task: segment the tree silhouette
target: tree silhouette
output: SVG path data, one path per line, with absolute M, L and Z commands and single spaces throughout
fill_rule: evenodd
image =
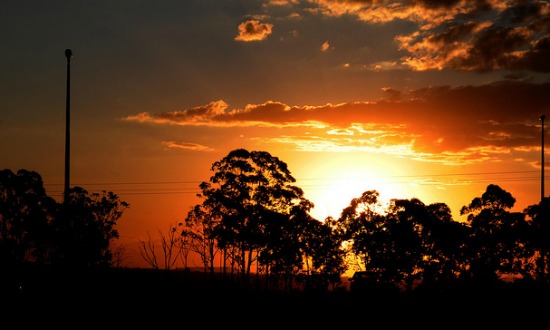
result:
M 470 234 L 470 227 L 464 223 L 453 220 L 450 208 L 444 203 L 436 203 L 425 206 L 425 214 L 422 223 L 422 237 L 424 249 L 422 284 L 426 287 L 433 287 L 453 285 L 458 279 L 459 275 L 464 272 L 468 261 L 465 256 L 463 248 L 466 241 Z
M 425 205 L 419 200 L 415 198 L 410 200 L 402 199 L 395 199 L 391 200 L 384 222 L 384 227 L 379 227 L 378 230 L 382 229 L 386 232 L 385 237 L 385 242 L 375 258 L 385 281 L 389 281 L 407 290 L 411 290 L 416 281 L 420 280 L 423 268 L 422 259 L 425 254 L 424 247 L 422 244 L 422 233 L 423 227 L 422 223 L 426 216 Z
M 163 262 L 162 267 L 159 263 L 155 244 L 151 239 L 150 235 L 148 235 L 148 242 L 140 241 L 140 254 L 145 261 L 154 269 L 158 269 L 162 268 L 165 270 L 170 270 L 175 266 L 178 260 L 182 261 L 184 268 L 187 268 L 187 258 L 189 250 L 188 237 L 180 233 L 178 228 L 181 224 L 175 225 L 170 223 L 167 236 L 159 230 L 161 248 L 162 250 L 162 258 Z
M 17 264 L 28 263 L 69 267 L 81 267 L 112 266 L 113 255 L 120 251 L 113 251 L 113 243 L 119 236 L 116 225 L 123 212 L 129 205 L 112 192 L 90 193 L 80 187 L 71 188 L 65 204 L 60 204 L 46 194 L 40 174 L 36 172 L 22 169 L 14 173 L 10 169 L 0 170 L 0 261 L 5 264 Z
M 82 187 L 72 187 L 61 209 L 63 216 L 57 217 L 53 222 L 56 232 L 56 238 L 59 243 L 53 262 L 62 266 L 75 267 L 85 267 L 110 266 L 113 255 L 111 248 L 113 241 L 120 237 L 115 225 L 129 205 L 112 192 L 90 193 Z
M 286 245 L 282 243 L 285 238 L 290 221 L 291 212 L 296 206 L 303 207 L 307 211 L 314 205 L 304 198 L 302 189 L 292 185 L 296 181 L 289 171 L 286 163 L 264 151 L 248 151 L 244 149 L 235 149 L 221 160 L 214 163 L 211 169 L 214 173 L 208 182 L 202 182 L 200 186 L 202 193 L 198 195 L 203 199 L 204 209 L 214 211 L 215 219 L 220 219 L 213 232 L 219 247 L 225 251 L 230 251 L 228 255 L 240 274 L 243 282 L 249 283 L 252 264 L 259 261 L 266 274 L 270 273 L 274 260 L 267 255 L 281 253 L 284 247 L 285 259 L 279 259 L 279 266 L 283 266 L 288 272 L 288 266 L 293 267 L 299 262 L 297 248 L 291 248 L 290 241 L 286 241 Z M 263 254 L 261 263 L 257 258 Z M 286 265 L 280 262 L 285 260 Z
M 337 222 L 338 232 L 348 253 L 348 260 L 356 270 L 368 270 L 378 274 L 379 267 L 376 260 L 384 249 L 383 245 L 388 241 L 385 219 L 379 200 L 379 192 L 375 190 L 370 190 L 362 193 L 360 197 L 352 199 L 348 207 L 344 208 Z
M 299 218 L 302 220 L 296 228 L 299 234 L 297 237 L 302 243 L 301 252 L 305 269 L 301 278 L 304 283 L 304 287 L 316 290 L 325 290 L 329 285 L 334 289 L 341 284 L 341 275 L 346 272 L 348 267 L 345 261 L 346 252 L 342 247 L 343 242 L 338 233 L 337 221 L 329 217 L 322 222 L 312 218 L 306 213 L 301 212 Z
M 475 280 L 485 282 L 494 282 L 504 275 L 515 275 L 528 273 L 532 267 L 528 264 L 534 253 L 529 247 L 528 240 L 528 231 L 529 225 L 525 219 L 525 214 L 518 212 L 509 212 L 515 203 L 515 199 L 510 193 L 496 185 L 490 184 L 481 197 L 474 198 L 470 204 L 462 207 L 460 213 L 468 216 L 467 223 L 471 226 L 472 232 L 467 244 L 470 262 L 470 275 Z
M 550 269 L 550 198 L 546 197 L 538 204 L 529 205 L 523 212 L 531 219 L 531 225 L 529 237 L 533 248 L 536 252 L 536 267 L 535 271 L 537 279 L 542 282 L 546 282 Z
M 207 209 L 208 203 L 194 205 L 188 213 L 184 224 L 183 222 L 180 234 L 188 243 L 189 249 L 197 254 L 200 258 L 203 264 L 204 270 L 209 272 L 212 277 L 214 274 L 215 264 L 214 264 L 216 256 L 220 251 L 217 246 L 214 234 L 215 227 L 220 223 L 219 215 L 215 211 L 213 208 Z
M 25 262 L 34 262 L 42 264 L 48 264 L 55 242 L 53 238 L 54 230 L 51 223 L 58 215 L 59 204 L 46 194 L 41 177 L 37 172 L 20 169 L 15 173 L 8 169 L 3 169 L 0 173 L 0 262 L 5 265 L 18 264 Z

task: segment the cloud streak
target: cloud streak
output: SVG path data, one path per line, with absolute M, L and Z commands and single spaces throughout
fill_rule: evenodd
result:
M 162 145 L 169 149 L 179 149 L 197 151 L 212 151 L 213 149 L 209 147 L 202 145 L 194 143 L 183 142 L 169 141 L 165 141 L 161 143 L 164 144 Z

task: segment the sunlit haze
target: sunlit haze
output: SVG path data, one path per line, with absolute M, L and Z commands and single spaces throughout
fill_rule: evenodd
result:
M 211 0 L 159 1 L 56 1 L 8 1 L 3 3 L 0 19 L 3 43 L 0 53 L 0 169 L 26 169 L 41 173 L 48 194 L 59 199 L 63 193 L 67 61 L 63 51 L 71 48 L 71 186 L 81 186 L 90 192 L 111 191 L 131 205 L 118 222 L 119 243 L 127 247 L 126 266 L 146 266 L 139 254 L 139 242 L 158 238 L 172 224 L 183 221 L 189 209 L 198 203 L 199 183 L 210 180 L 210 166 L 236 148 L 265 151 L 285 162 L 307 198 L 316 205 L 311 213 L 317 220 L 338 216 L 351 200 L 367 190 L 377 190 L 384 204 L 392 198 L 417 198 L 426 204 L 445 202 L 451 209 L 455 220 L 463 221 L 459 209 L 483 193 L 489 184 L 497 184 L 515 197 L 517 211 L 541 201 L 541 114 L 550 114 L 549 1 L 402 1 L 252 0 L 220 2 Z

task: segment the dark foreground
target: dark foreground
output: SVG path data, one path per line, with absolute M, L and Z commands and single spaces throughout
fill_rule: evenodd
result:
M 433 328 L 484 327 L 511 329 L 523 329 L 533 326 L 545 328 L 550 327 L 550 289 L 534 284 L 509 284 L 496 286 L 482 285 L 458 285 L 436 290 L 417 290 L 408 293 L 366 291 L 357 293 L 341 287 L 330 291 L 309 290 L 265 290 L 237 285 L 235 281 L 213 279 L 196 272 L 113 269 L 108 271 L 82 272 L 55 272 L 35 271 L 8 275 L 3 278 L 0 292 L 2 301 L 2 324 L 10 325 L 9 329 L 34 326 L 80 329 L 123 327 L 150 327 L 158 329 L 168 326 L 187 328 L 237 327 L 246 329 L 285 328 L 335 328 L 348 327 L 378 329 L 382 328 L 411 327 Z

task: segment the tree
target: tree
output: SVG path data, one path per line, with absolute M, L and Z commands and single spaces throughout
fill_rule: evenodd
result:
M 112 192 L 106 192 L 89 194 L 86 190 L 80 187 L 73 187 L 69 192 L 66 201 L 62 204 L 47 196 L 40 173 L 21 169 L 14 173 L 10 169 L 0 170 L 0 262 L 13 264 L 30 263 L 42 265 L 60 265 L 72 267 L 111 266 L 114 254 L 119 259 L 120 248 L 114 248 L 113 242 L 119 237 L 115 224 L 129 205 Z
M 62 266 L 77 267 L 111 266 L 113 255 L 112 244 L 119 236 L 116 226 L 117 222 L 129 204 L 123 201 L 114 193 L 105 191 L 90 194 L 83 187 L 72 187 L 69 192 L 67 198 L 61 207 L 62 213 L 53 222 L 56 232 L 56 238 L 58 243 L 56 253 L 54 257 L 54 262 Z
M 378 200 L 379 192 L 375 190 L 370 190 L 362 193 L 360 197 L 352 199 L 347 207 L 343 209 L 342 213 L 336 223 L 337 229 L 337 235 L 341 238 L 343 247 L 348 253 L 348 262 L 354 270 L 369 270 L 375 268 L 373 262 L 373 258 L 378 252 L 379 246 L 374 245 L 375 242 L 382 244 L 385 240 L 385 235 L 384 230 L 377 230 L 385 227 L 384 215 L 380 213 L 381 205 Z
M 181 224 L 176 225 L 170 224 L 167 236 L 159 231 L 161 239 L 161 244 L 163 260 L 163 270 L 169 270 L 173 268 L 177 261 L 181 259 L 185 268 L 187 268 L 188 242 L 185 235 L 180 235 L 178 228 Z M 156 248 L 154 243 L 149 236 L 148 241 L 140 241 L 140 254 L 145 261 L 154 269 L 160 269 Z
M 528 247 L 528 224 L 523 213 L 508 211 L 515 205 L 515 198 L 508 192 L 497 185 L 489 184 L 481 197 L 474 198 L 470 204 L 462 207 L 460 213 L 467 216 L 467 222 L 473 231 L 467 243 L 470 262 L 470 275 L 476 280 L 493 282 L 499 279 L 504 275 L 528 274 L 530 267 L 526 262 L 532 258 L 533 253 Z
M 456 279 L 465 263 L 462 249 L 468 234 L 466 226 L 453 221 L 449 207 L 442 203 L 426 205 L 418 199 L 392 199 L 386 210 L 383 210 L 378 200 L 378 191 L 366 191 L 358 198 L 353 199 L 348 207 L 344 209 L 340 218 L 337 222 L 341 236 L 347 241 L 351 255 L 358 261 L 355 270 L 366 271 L 373 282 L 391 284 L 411 290 L 415 284 L 420 282 L 431 283 Z
M 338 234 L 338 228 L 337 221 L 331 217 L 328 217 L 322 222 L 303 214 L 303 220 L 298 229 L 303 244 L 302 248 L 303 262 L 306 266 L 304 280 L 307 288 L 318 289 L 326 289 L 329 285 L 334 288 L 341 283 L 341 276 L 347 269 L 347 265 L 345 261 L 346 252 L 342 245 L 343 241 Z
M 208 203 L 196 205 L 189 211 L 184 223 L 180 232 L 181 237 L 186 241 L 190 250 L 198 254 L 203 264 L 204 270 L 209 272 L 212 277 L 214 274 L 215 264 L 214 264 L 216 256 L 219 252 L 214 235 L 215 228 L 220 222 L 218 215 L 213 208 L 209 208 L 210 212 L 207 211 Z
M 423 228 L 421 233 L 425 255 L 423 265 L 424 270 L 422 278 L 422 284 L 427 287 L 447 284 L 455 282 L 464 271 L 467 264 L 467 260 L 464 254 L 464 247 L 470 234 L 470 227 L 463 223 L 459 222 L 453 220 L 450 208 L 445 203 L 436 203 L 425 206 L 426 213 L 422 220 Z
M 426 206 L 418 199 L 414 198 L 409 200 L 405 199 L 391 199 L 385 219 L 385 226 L 381 228 L 384 232 L 385 240 L 374 260 L 382 273 L 384 281 L 389 281 L 397 285 L 403 284 L 407 290 L 412 290 L 413 286 L 421 277 L 423 269 L 423 257 L 427 254 L 422 239 L 423 222 L 426 217 Z
M 536 267 L 534 271 L 537 279 L 542 282 L 546 282 L 548 278 L 550 263 L 550 197 L 545 197 L 539 204 L 529 205 L 523 212 L 531 219 L 530 224 L 530 232 L 529 236 L 533 248 L 536 252 L 536 259 L 535 263 Z
M 213 164 L 211 169 L 214 173 L 208 182 L 204 182 L 200 185 L 202 193 L 198 196 L 204 199 L 203 204 L 207 210 L 214 211 L 219 220 L 213 233 L 221 249 L 225 251 L 231 251 L 230 257 L 237 266 L 244 282 L 248 280 L 252 266 L 260 254 L 276 247 L 267 243 L 276 241 L 273 236 L 273 232 L 267 230 L 278 225 L 284 227 L 288 222 L 288 218 L 293 207 L 304 203 L 303 190 L 291 184 L 296 181 L 290 172 L 286 163 L 264 151 L 254 151 L 250 152 L 244 149 L 237 149 L 230 152 L 227 156 Z
M 24 262 L 35 262 L 43 264 L 48 263 L 54 242 L 53 235 L 52 220 L 58 216 L 58 203 L 46 194 L 42 179 L 39 173 L 22 169 L 15 173 L 8 169 L 3 169 L 0 173 L 0 263 L 5 264 L 20 264 Z
M 463 248 L 470 231 L 466 225 L 453 220 L 450 208 L 445 203 L 437 203 L 426 205 L 417 198 L 410 199 L 393 199 L 390 204 L 387 217 L 394 218 L 388 222 L 397 224 L 388 228 L 391 232 L 398 230 L 391 235 L 394 237 L 396 254 L 400 256 L 395 263 L 401 266 L 399 272 L 410 290 L 415 283 L 421 284 L 426 287 L 447 284 L 455 281 L 464 269 L 466 264 Z

